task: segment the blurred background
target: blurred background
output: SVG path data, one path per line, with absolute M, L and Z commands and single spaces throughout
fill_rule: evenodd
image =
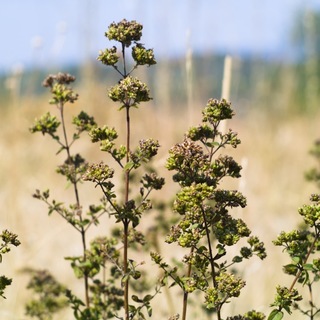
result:
M 228 151 L 244 166 L 241 181 L 230 182 L 231 187 L 240 189 L 248 199 L 248 207 L 238 214 L 246 221 L 251 229 L 265 242 L 269 256 L 264 262 L 250 260 L 243 273 L 247 283 L 242 300 L 230 307 L 233 315 L 253 308 L 268 313 L 277 282 L 288 286 L 290 278 L 282 275 L 282 264 L 286 261 L 280 249 L 273 246 L 272 242 L 280 231 L 296 227 L 300 220 L 296 210 L 308 201 L 309 194 L 318 191 L 315 186 L 305 180 L 304 173 L 316 164 L 308 152 L 315 140 L 320 138 L 319 120 L 320 50 L 320 0 L 294 0 L 270 1 L 239 0 L 128 0 L 112 1 L 102 0 L 8 1 L 0 0 L 0 133 L 0 201 L 1 207 L 0 226 L 18 234 L 22 244 L 5 257 L 0 269 L 2 273 L 15 279 L 6 292 L 7 299 L 1 302 L 0 319 L 25 319 L 23 305 L 29 296 L 25 288 L 28 278 L 22 271 L 24 267 L 47 268 L 62 282 L 67 283 L 73 276 L 68 264 L 63 257 L 80 253 L 78 235 L 58 217 L 47 217 L 46 208 L 31 197 L 35 189 L 52 188 L 57 199 L 68 200 L 69 191 L 62 180 L 55 173 L 55 167 L 64 159 L 54 155 L 59 148 L 46 137 L 31 135 L 28 130 L 34 120 L 49 110 L 54 114 L 55 108 L 48 105 L 49 93 L 40 85 L 48 73 L 68 72 L 78 77 L 74 86 L 80 97 L 79 101 L 70 107 L 70 118 L 83 110 L 97 118 L 101 125 L 108 124 L 123 130 L 123 119 L 116 106 L 107 99 L 107 88 L 118 81 L 118 75 L 96 61 L 98 51 L 114 45 L 103 36 L 110 23 L 122 20 L 136 20 L 144 26 L 141 42 L 154 50 L 158 65 L 143 69 L 137 73 L 149 86 L 154 100 L 133 114 L 135 140 L 149 136 L 159 139 L 162 146 L 158 163 L 159 171 L 168 177 L 164 195 L 171 198 L 174 187 L 163 167 L 169 147 L 183 139 L 183 135 L 190 125 L 197 125 L 201 118 L 201 111 L 209 98 L 226 98 L 231 101 L 237 116 L 225 125 L 238 133 L 242 143 L 237 150 Z M 77 148 L 92 161 L 104 159 L 97 147 L 85 140 Z M 88 192 L 93 199 L 101 196 Z

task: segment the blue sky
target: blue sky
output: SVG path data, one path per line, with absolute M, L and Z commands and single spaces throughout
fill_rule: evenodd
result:
M 78 63 L 87 58 L 95 59 L 99 50 L 111 45 L 103 35 L 109 24 L 125 18 L 129 20 L 136 20 L 144 25 L 142 42 L 155 49 L 156 57 L 167 57 L 185 54 L 186 48 L 191 47 L 194 52 L 223 52 L 236 55 L 244 52 L 282 59 L 290 56 L 289 34 L 298 11 L 316 7 L 320 9 L 320 0 L 130 0 L 0 0 L 0 72 L 9 72 L 15 66 L 20 65 L 24 67 L 38 67 L 52 65 L 58 66 L 67 63 Z

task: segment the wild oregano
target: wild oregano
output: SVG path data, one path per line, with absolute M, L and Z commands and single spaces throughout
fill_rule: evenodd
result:
M 112 23 L 105 34 L 110 40 L 114 40 L 120 44 L 120 55 L 115 46 L 100 52 L 98 59 L 105 65 L 113 67 L 123 78 L 117 84 L 109 89 L 108 95 L 111 100 L 120 103 L 120 110 L 125 110 L 126 128 L 126 141 L 124 145 L 116 146 L 116 140 L 118 136 L 116 130 L 105 126 L 101 128 L 95 127 L 89 132 L 92 142 L 99 142 L 101 151 L 109 153 L 119 166 L 123 174 L 124 180 L 124 193 L 122 197 L 114 192 L 114 185 L 109 175 L 106 179 L 104 174 L 111 171 L 108 165 L 100 164 L 99 169 L 103 167 L 102 172 L 97 172 L 96 165 L 90 166 L 84 176 L 85 180 L 94 181 L 101 190 L 112 210 L 110 214 L 115 217 L 115 221 L 122 225 L 123 252 L 122 281 L 124 288 L 124 319 L 130 319 L 136 316 L 140 318 L 144 316 L 141 309 L 145 308 L 150 316 L 151 312 L 150 301 L 154 295 L 148 295 L 143 298 L 139 298 L 134 294 L 131 299 L 139 305 L 129 304 L 129 282 L 140 278 L 141 274 L 137 269 L 137 264 L 129 258 L 130 236 L 139 224 L 143 213 L 151 208 L 151 203 L 148 198 L 152 190 L 160 190 L 164 183 L 164 179 L 157 176 L 155 172 L 147 173 L 141 177 L 140 183 L 139 192 L 131 192 L 132 174 L 145 163 L 149 162 L 158 153 L 159 143 L 153 139 L 141 139 L 138 146 L 133 147 L 131 143 L 131 126 L 130 113 L 132 108 L 138 108 L 141 103 L 152 99 L 147 85 L 130 75 L 138 66 L 156 64 L 152 49 L 147 49 L 139 42 L 142 35 L 142 25 L 134 21 L 123 20 L 118 23 Z M 130 46 L 133 63 L 130 70 L 127 60 L 127 50 Z M 155 295 L 160 291 L 156 288 Z M 121 62 L 123 66 L 118 66 Z M 118 58 L 119 54 L 122 59 Z
M 144 263 L 132 260 L 131 252 L 147 246 L 146 236 L 137 229 L 144 214 L 152 208 L 150 197 L 152 190 L 160 190 L 165 182 L 150 165 L 150 161 L 157 155 L 160 143 L 152 138 L 142 139 L 134 146 L 131 141 L 132 132 L 131 111 L 152 99 L 147 85 L 131 75 L 135 69 L 144 65 L 150 66 L 156 63 L 152 48 L 147 50 L 141 42 L 143 26 L 135 21 L 123 20 L 118 23 L 112 23 L 104 36 L 118 44 L 99 52 L 98 60 L 105 65 L 113 68 L 122 78 L 106 93 L 111 100 L 120 104 L 126 126 L 125 143 L 118 143 L 119 136 L 115 127 L 99 126 L 94 119 L 83 111 L 71 121 L 74 131 L 72 135 L 67 134 L 65 119 L 66 105 L 77 101 L 78 96 L 69 85 L 76 81 L 72 75 L 61 73 L 49 76 L 43 84 L 50 89 L 52 97 L 50 101 L 58 109 L 58 117 L 47 113 L 36 121 L 30 131 L 50 136 L 58 145 L 58 153 L 65 153 L 65 161 L 57 167 L 57 171 L 73 186 L 74 201 L 68 204 L 52 199 L 49 190 L 35 192 L 34 197 L 46 203 L 49 214 L 57 213 L 79 233 L 83 251 L 81 256 L 67 257 L 76 277 L 84 281 L 84 299 L 77 296 L 69 289 L 64 290 L 75 319 L 144 319 L 153 315 L 152 301 L 161 291 L 170 278 L 183 292 L 181 319 L 186 320 L 189 295 L 195 292 L 201 293 L 205 307 L 211 312 L 215 313 L 218 320 L 223 320 L 223 306 L 240 295 L 245 282 L 234 273 L 232 268 L 239 263 L 256 255 L 263 260 L 266 256 L 264 245 L 249 229 L 245 222 L 232 216 L 231 208 L 246 206 L 246 199 L 238 190 L 225 190 L 218 187 L 225 178 L 240 178 L 241 167 L 232 157 L 219 153 L 227 147 L 237 148 L 241 141 L 233 130 L 224 133 L 219 130 L 221 122 L 235 115 L 230 103 L 225 100 L 210 99 L 204 109 L 202 124 L 189 130 L 183 141 L 170 148 L 166 165 L 167 169 L 175 172 L 172 179 L 181 186 L 175 197 L 172 210 L 180 216 L 166 237 L 168 243 L 175 243 L 188 251 L 180 264 L 170 266 L 158 252 L 151 252 L 152 259 L 163 271 L 163 276 L 153 289 L 139 266 Z M 72 154 L 72 147 L 84 132 L 88 133 L 92 142 L 100 144 L 100 150 L 106 153 L 106 160 L 91 164 L 79 154 Z M 99 203 L 83 208 L 81 200 L 80 183 L 90 181 L 100 189 L 103 197 Z M 106 213 L 116 223 L 110 234 L 88 241 L 87 232 L 89 228 L 99 223 L 99 218 Z M 228 247 L 235 245 L 244 237 L 248 244 L 240 248 L 238 253 L 226 261 Z M 250 311 L 245 314 L 226 318 L 254 320 L 264 319 L 264 314 L 254 311 Z M 116 170 L 123 176 L 120 181 L 115 179 Z M 180 315 L 172 315 L 169 319 L 178 319 Z
M 310 149 L 310 154 L 315 158 L 316 162 L 316 166 L 310 169 L 305 175 L 307 180 L 315 182 L 318 188 L 320 188 L 320 140 L 317 140 L 314 144 L 311 150 Z
M 67 299 L 64 293 L 66 289 L 63 285 L 61 285 L 49 271 L 45 270 L 27 270 L 32 276 L 27 286 L 27 289 L 32 290 L 34 298 L 27 302 L 26 307 L 26 315 L 32 317 L 37 318 L 41 320 L 51 320 L 56 313 L 63 309 L 67 307 L 68 303 Z
M 69 85 L 76 79 L 68 74 L 61 73 L 49 76 L 44 82 L 44 86 L 50 89 L 52 96 L 50 103 L 55 105 L 59 112 L 59 118 L 48 113 L 35 122 L 34 126 L 29 130 L 33 133 L 38 132 L 51 136 L 60 146 L 58 153 L 66 152 L 66 161 L 57 167 L 57 172 L 65 177 L 74 188 L 75 202 L 68 205 L 56 200 L 51 200 L 49 190 L 41 191 L 37 190 L 34 197 L 46 203 L 50 214 L 56 212 L 80 233 L 82 242 L 83 255 L 74 257 L 67 257 L 76 276 L 84 280 L 84 302 L 67 289 L 67 297 L 77 319 L 105 319 L 117 317 L 120 309 L 124 308 L 123 319 L 142 318 L 144 308 L 150 316 L 152 310 L 149 301 L 160 291 L 158 286 L 153 295 L 146 295 L 144 299 L 132 294 L 132 301 L 135 305 L 129 303 L 129 280 L 135 280 L 140 278 L 139 264 L 129 258 L 129 247 L 144 242 L 144 236 L 135 229 L 139 224 L 143 213 L 151 208 L 149 197 L 151 191 L 161 189 L 165 181 L 153 171 L 141 175 L 140 186 L 131 197 L 131 176 L 142 164 L 147 163 L 157 154 L 159 143 L 152 139 L 142 139 L 136 149 L 131 146 L 130 109 L 138 107 L 140 103 L 152 100 L 147 86 L 138 79 L 129 75 L 139 66 L 156 64 L 152 49 L 145 49 L 139 41 L 142 34 L 142 25 L 134 21 L 122 20 L 119 24 L 112 23 L 106 33 L 107 37 L 120 43 L 121 60 L 115 46 L 100 53 L 98 59 L 103 63 L 114 68 L 122 77 L 118 84 L 109 89 L 108 95 L 110 99 L 121 104 L 120 109 L 125 109 L 127 130 L 125 145 L 116 146 L 118 135 L 115 129 L 106 126 L 98 127 L 93 118 L 83 112 L 73 119 L 74 133 L 70 138 L 67 133 L 64 117 L 66 104 L 75 102 L 79 97 Z M 101 150 L 107 152 L 115 161 L 123 173 L 124 181 L 124 194 L 114 192 L 116 183 L 113 178 L 115 169 L 104 163 L 90 164 L 79 154 L 71 154 L 71 147 L 84 131 L 89 132 L 92 142 L 99 142 Z M 99 218 L 106 213 L 115 217 L 115 222 L 122 225 L 121 231 L 112 237 L 99 240 L 94 247 L 88 248 L 87 230 L 92 226 L 99 223 Z M 91 181 L 102 190 L 103 197 L 99 205 L 90 205 L 86 213 L 80 202 L 80 185 L 81 181 Z M 127 50 L 132 44 L 132 56 L 134 64 L 128 73 Z M 101 254 L 105 254 L 105 258 L 101 260 Z M 118 66 L 118 62 L 122 62 L 122 67 Z
M 18 235 L 13 233 L 6 229 L 1 232 L 0 237 L 1 241 L 0 246 L 0 263 L 2 263 L 3 259 L 3 255 L 8 253 L 12 250 L 11 249 L 12 246 L 16 247 L 20 245 L 21 243 L 19 239 L 18 240 Z M 6 298 L 4 294 L 6 287 L 12 284 L 12 279 L 4 275 L 0 275 L 0 295 L 2 298 Z
M 104 199 L 98 204 L 92 204 L 86 210 L 81 203 L 80 185 L 83 180 L 83 176 L 88 167 L 87 161 L 79 154 L 72 154 L 72 146 L 80 137 L 82 133 L 91 130 L 96 124 L 93 118 L 88 115 L 83 111 L 73 118 L 72 123 L 74 129 L 73 133 L 70 137 L 67 132 L 67 125 L 65 121 L 65 114 L 68 103 L 74 103 L 78 98 L 78 96 L 69 85 L 75 81 L 75 78 L 68 74 L 60 73 L 56 75 L 51 75 L 46 78 L 43 85 L 49 88 L 52 96 L 50 103 L 56 106 L 59 118 L 48 113 L 41 117 L 29 130 L 33 133 L 39 132 L 50 137 L 58 144 L 58 149 L 57 153 L 65 153 L 65 160 L 62 164 L 58 166 L 56 171 L 61 175 L 69 182 L 73 189 L 74 201 L 67 204 L 57 200 L 51 199 L 49 190 L 42 191 L 38 190 L 34 193 L 34 197 L 44 202 L 48 207 L 48 214 L 57 213 L 80 234 L 82 249 L 82 255 L 73 257 L 67 257 L 74 271 L 76 277 L 82 279 L 84 284 L 84 302 L 80 298 L 74 296 L 70 290 L 67 291 L 70 305 L 74 311 L 75 319 L 85 319 L 90 316 L 92 319 L 101 318 L 100 310 L 97 301 L 93 302 L 93 298 L 98 278 L 100 277 L 99 273 L 104 267 L 103 263 L 96 257 L 92 255 L 88 246 L 87 232 L 89 228 L 99 223 L 99 218 L 103 215 L 108 212 L 107 204 Z M 109 307 L 117 310 L 122 307 L 123 302 L 116 301 Z M 37 305 L 37 309 L 45 308 L 45 300 L 40 298 Z M 102 292 L 100 299 L 101 304 L 109 302 L 105 297 L 106 293 Z M 105 286 L 109 287 L 113 285 L 112 281 Z M 39 273 L 34 275 L 38 278 L 41 274 Z M 60 291 L 65 291 L 62 286 Z M 32 316 L 37 317 L 36 312 Z
M 283 250 L 289 255 L 291 262 L 283 266 L 283 272 L 293 277 L 290 287 L 277 286 L 275 299 L 271 306 L 275 307 L 269 315 L 268 320 L 281 320 L 284 316 L 284 311 L 291 315 L 293 310 L 297 310 L 308 319 L 313 320 L 320 314 L 320 307 L 314 294 L 317 282 L 320 280 L 320 260 L 318 256 L 320 251 L 320 194 L 312 194 L 310 197 L 310 203 L 302 206 L 298 211 L 302 218 L 303 222 L 298 229 L 287 232 L 282 231 L 274 242 L 273 240 L 274 245 L 283 247 Z M 319 187 L 319 168 L 315 167 L 308 171 L 306 175 L 307 180 L 314 181 Z M 320 156 L 318 140 L 312 149 L 311 153 L 319 163 Z M 308 293 L 304 296 L 298 292 L 306 288 Z
M 182 216 L 177 224 L 172 227 L 166 239 L 167 243 L 175 243 L 188 250 L 182 261 L 184 268 L 168 265 L 158 253 L 151 253 L 152 260 L 164 271 L 164 277 L 170 279 L 181 288 L 183 295 L 181 318 L 187 320 L 187 308 L 189 295 L 194 292 L 202 292 L 206 309 L 214 311 L 218 320 L 224 319 L 222 309 L 225 304 L 230 302 L 231 298 L 238 297 L 245 282 L 232 273 L 231 266 L 256 255 L 262 259 L 266 257 L 264 245 L 257 237 L 251 236 L 251 232 L 243 220 L 234 218 L 229 212 L 233 207 L 246 207 L 246 199 L 241 193 L 235 190 L 228 190 L 218 189 L 219 185 L 225 177 L 240 178 L 241 167 L 232 157 L 219 154 L 220 149 L 229 145 L 235 148 L 241 143 L 236 134 L 231 130 L 226 133 L 219 132 L 219 125 L 223 120 L 232 118 L 234 114 L 230 104 L 225 100 L 210 99 L 203 111 L 202 125 L 192 128 L 187 132 L 183 141 L 170 149 L 166 167 L 176 172 L 173 176 L 173 180 L 179 184 L 181 188 L 176 195 L 172 210 Z M 241 248 L 240 252 L 229 261 L 224 260 L 229 246 L 237 244 L 241 238 L 247 238 L 248 246 Z M 253 312 L 254 316 L 246 315 L 246 319 L 263 319 L 264 315 Z

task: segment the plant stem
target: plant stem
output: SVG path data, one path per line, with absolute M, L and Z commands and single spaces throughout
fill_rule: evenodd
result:
M 309 302 L 310 308 L 311 306 L 310 313 L 310 320 L 313 320 L 314 318 L 314 306 L 313 299 L 312 286 L 309 282 L 308 286 L 310 298 Z
M 85 295 L 86 307 L 89 308 L 90 306 L 89 291 L 88 276 L 86 272 L 84 274 Z M 82 244 L 83 248 L 83 258 L 85 262 L 86 260 L 86 240 L 85 231 L 82 226 L 81 229 Z M 81 215 L 80 218 L 82 221 Z
M 187 308 L 188 296 L 188 292 L 184 291 L 183 298 L 183 305 L 182 316 L 182 320 L 186 320 Z M 191 263 L 188 264 L 187 277 L 190 277 L 191 275 L 192 266 Z M 194 249 L 192 246 L 190 254 L 192 254 Z
M 123 254 L 124 264 L 124 275 L 127 276 L 128 270 L 128 245 L 129 227 L 129 223 L 128 219 L 123 219 L 124 231 L 124 250 Z M 126 159 L 126 163 L 128 163 L 130 159 L 129 154 L 130 156 L 130 107 L 129 102 L 126 106 L 126 129 L 127 127 L 126 146 L 127 152 Z M 125 288 L 124 289 L 124 298 L 125 316 L 125 320 L 129 320 L 129 278 L 127 277 L 124 284 Z M 129 189 L 130 171 L 128 168 L 125 172 L 125 203 L 127 203 L 129 198 Z M 123 49 L 124 51 L 124 46 Z
M 206 233 L 207 240 L 208 244 L 210 259 L 210 263 L 212 274 L 212 278 L 213 286 L 216 287 L 216 281 L 215 277 L 216 277 L 215 271 L 213 254 L 212 249 L 210 238 L 210 232 L 207 220 L 206 221 L 205 213 L 202 206 L 202 208 L 201 209 L 203 217 Z
M 127 77 L 126 66 L 125 51 L 125 46 L 123 42 L 122 44 L 122 49 L 123 65 L 124 71 L 123 75 L 125 79 Z
M 59 107 L 62 126 L 65 143 L 65 147 L 67 154 L 67 162 L 74 165 L 72 161 L 72 159 L 70 151 L 70 146 L 68 140 L 65 123 L 64 116 L 64 104 L 60 103 Z M 77 208 L 79 211 L 79 216 L 81 222 L 82 220 L 82 216 L 80 208 L 80 201 L 77 183 L 77 179 L 73 179 L 72 183 L 74 187 L 74 191 L 75 195 Z M 89 292 L 88 276 L 85 272 L 84 275 L 85 296 L 86 306 L 88 308 L 90 307 Z M 83 251 L 83 258 L 85 262 L 86 260 L 86 237 L 85 230 L 83 226 L 82 225 L 80 231 L 81 235 Z
M 123 222 L 124 226 L 124 251 L 123 255 L 124 263 L 124 267 L 123 269 L 124 275 L 127 275 L 128 271 L 128 229 L 129 225 L 127 220 Z M 125 315 L 125 319 L 128 320 L 129 320 L 129 280 L 127 277 L 124 284 L 124 301 Z
M 303 264 L 304 266 L 307 262 L 311 253 L 313 250 L 319 238 L 319 235 L 316 229 L 316 233 L 315 238 L 311 246 L 310 247 L 305 259 L 303 262 Z M 295 277 L 292 284 L 291 285 L 289 289 L 289 291 L 292 291 L 296 283 L 300 277 L 303 271 L 303 268 L 301 268 Z
M 216 274 L 215 270 L 213 253 L 210 238 L 210 232 L 207 220 L 205 214 L 205 210 L 204 212 L 203 207 L 201 207 L 201 209 L 203 217 L 206 233 L 207 240 L 208 244 L 210 259 L 210 263 L 212 274 L 212 279 L 213 287 L 216 288 L 217 288 Z M 217 306 L 217 319 L 220 320 L 221 320 L 221 304 L 218 308 Z
M 65 147 L 67 154 L 67 161 L 68 163 L 72 161 L 68 139 L 66 129 L 64 117 L 64 106 L 61 102 L 59 106 L 61 120 L 62 124 L 63 132 L 65 143 Z M 76 200 L 77 207 L 79 208 L 80 207 L 79 192 L 78 194 L 77 182 L 75 181 L 71 182 L 73 183 Z

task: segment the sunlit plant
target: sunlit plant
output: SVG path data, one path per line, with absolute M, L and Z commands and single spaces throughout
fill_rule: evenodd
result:
M 285 252 L 289 255 L 291 261 L 282 268 L 284 273 L 293 277 L 290 287 L 277 286 L 275 299 L 272 305 L 273 309 L 267 320 L 281 320 L 284 316 L 284 311 L 291 315 L 293 310 L 297 310 L 308 319 L 312 320 L 319 316 L 320 310 L 320 306 L 317 300 L 315 292 L 319 286 L 318 283 L 320 279 L 320 260 L 319 256 L 320 250 L 320 194 L 312 194 L 310 198 L 310 204 L 303 205 L 298 211 L 303 220 L 299 228 L 288 232 L 281 232 L 277 239 L 273 243 L 277 246 L 281 246 Z M 318 187 L 320 187 L 320 154 L 319 141 L 316 141 L 311 151 L 311 153 L 317 161 L 317 166 L 309 170 L 306 174 L 307 180 L 315 182 Z
M 235 148 L 240 144 L 240 140 L 235 132 L 231 130 L 224 134 L 218 129 L 221 121 L 232 118 L 234 114 L 230 104 L 225 100 L 210 99 L 203 111 L 202 124 L 197 127 L 193 127 L 187 132 L 183 141 L 170 149 L 166 167 L 170 170 L 174 171 L 173 180 L 180 185 L 181 189 L 176 195 L 172 210 L 181 216 L 179 222 L 172 227 L 166 239 L 167 243 L 175 243 L 187 251 L 183 259 L 183 269 L 167 264 L 158 253 L 152 253 L 152 258 L 164 272 L 164 278 L 179 286 L 183 293 L 181 319 L 187 319 L 187 312 L 188 300 L 191 293 L 198 292 L 203 293 L 203 302 L 207 310 L 215 313 L 218 320 L 223 319 L 223 306 L 239 295 L 246 283 L 231 270 L 234 266 L 255 255 L 262 259 L 266 257 L 264 245 L 256 236 L 252 236 L 250 230 L 243 220 L 232 217 L 230 210 L 236 207 L 245 208 L 247 199 L 237 190 L 227 190 L 219 188 L 220 183 L 226 178 L 240 178 L 241 167 L 232 157 L 219 154 L 223 149 L 229 146 Z M 247 238 L 247 245 L 242 247 L 237 255 L 229 259 L 226 258 L 228 248 L 237 244 L 243 238 Z M 263 319 L 265 315 L 252 311 L 244 315 L 244 319 Z
M 125 145 L 116 146 L 115 142 L 118 137 L 117 130 L 105 126 L 99 127 L 93 118 L 84 112 L 73 118 L 74 133 L 69 137 L 65 117 L 67 104 L 76 102 L 78 96 L 69 85 L 76 80 L 72 75 L 62 73 L 51 75 L 44 81 L 44 86 L 50 89 L 52 96 L 50 103 L 56 106 L 58 117 L 48 112 L 36 121 L 30 129 L 32 133 L 39 132 L 52 138 L 58 145 L 58 153 L 64 152 L 66 159 L 56 170 L 73 186 L 74 201 L 68 204 L 50 198 L 50 190 L 35 192 L 34 197 L 46 203 L 49 215 L 57 213 L 79 233 L 83 251 L 82 256 L 66 257 L 70 262 L 76 277 L 82 279 L 84 284 L 84 301 L 76 296 L 67 288 L 66 295 L 77 319 L 107 319 L 117 317 L 120 310 L 124 310 L 122 318 L 144 317 L 142 309 L 146 309 L 148 314 L 151 315 L 150 301 L 153 295 L 147 295 L 142 299 L 135 295 L 129 296 L 129 281 L 140 279 L 141 273 L 138 269 L 139 264 L 133 261 L 129 255 L 129 246 L 144 243 L 144 236 L 136 230 L 143 213 L 151 208 L 149 197 L 152 190 L 160 190 L 165 181 L 153 171 L 146 171 L 141 177 L 140 186 L 130 195 L 133 172 L 151 160 L 157 153 L 160 144 L 154 139 L 142 139 L 136 147 L 131 146 L 131 128 L 130 113 L 132 108 L 137 108 L 141 103 L 152 100 L 147 85 L 130 74 L 139 66 L 156 64 L 153 51 L 144 47 L 139 41 L 142 34 L 142 25 L 134 21 L 123 20 L 119 23 L 111 23 L 105 36 L 120 43 L 120 54 L 115 46 L 100 52 L 98 58 L 103 64 L 113 67 L 123 78 L 107 92 L 110 99 L 120 103 L 120 109 L 125 111 L 127 132 Z M 114 168 L 103 162 L 90 164 L 79 154 L 72 154 L 72 147 L 84 132 L 88 132 L 93 143 L 99 142 L 101 150 L 109 154 L 122 173 L 124 182 L 124 192 L 117 194 L 115 190 Z M 114 231 L 110 237 L 100 237 L 92 241 L 89 248 L 87 233 L 88 229 L 99 223 L 100 217 L 106 213 L 121 225 L 121 229 Z M 80 188 L 82 181 L 90 181 L 101 190 L 103 198 L 99 204 L 92 204 L 86 210 L 82 205 Z M 127 52 L 130 46 L 134 65 L 128 71 Z M 156 287 L 154 295 L 159 292 L 159 287 Z M 123 67 L 118 66 L 119 59 Z M 109 271 L 109 277 L 105 276 Z M 129 303 L 135 301 L 135 305 Z
M 0 236 L 1 241 L 0 246 L 0 263 L 2 263 L 3 257 L 3 255 L 9 253 L 11 250 L 12 246 L 16 247 L 20 245 L 21 244 L 19 240 L 17 235 L 8 230 L 3 230 Z M 4 275 L 0 275 L 0 295 L 2 298 L 6 298 L 4 294 L 6 287 L 12 284 L 12 279 Z
M 263 313 L 253 310 L 241 315 L 228 315 L 225 306 L 240 296 L 245 283 L 238 273 L 242 262 L 255 256 L 263 260 L 267 256 L 263 242 L 251 232 L 244 220 L 234 217 L 233 210 L 246 207 L 246 197 L 237 190 L 224 189 L 224 180 L 241 178 L 241 167 L 236 160 L 227 154 L 228 148 L 237 148 L 241 142 L 237 134 L 231 129 L 225 132 L 221 128 L 222 121 L 233 119 L 235 113 L 230 102 L 225 100 L 209 99 L 202 110 L 202 124 L 189 129 L 179 143 L 175 144 L 169 151 L 165 167 L 173 174 L 173 181 L 179 189 L 172 195 L 173 203 L 169 210 L 170 216 L 160 216 L 170 225 L 172 215 L 176 221 L 169 226 L 165 240 L 157 236 L 157 242 L 163 240 L 173 248 L 185 253 L 181 261 L 173 260 L 161 253 L 157 244 L 148 242 L 147 234 L 140 231 L 139 227 L 147 212 L 155 213 L 154 202 L 151 197 L 153 191 L 162 189 L 165 182 L 152 166 L 152 161 L 157 155 L 161 143 L 148 136 L 133 144 L 132 133 L 137 125 L 131 121 L 132 112 L 152 99 L 148 86 L 134 75 L 136 68 L 157 64 L 153 50 L 145 47 L 141 41 L 143 26 L 135 21 L 122 20 L 118 23 L 111 23 L 105 35 L 114 45 L 99 52 L 98 61 L 114 70 L 119 78 L 106 94 L 118 107 L 123 116 L 126 131 L 122 142 L 116 128 L 97 123 L 94 118 L 83 111 L 73 118 L 71 125 L 66 123 L 65 116 L 69 104 L 77 102 L 78 96 L 70 86 L 76 79 L 69 74 L 61 73 L 47 77 L 43 84 L 51 91 L 50 103 L 56 107 L 56 116 L 48 112 L 37 120 L 30 130 L 51 137 L 57 145 L 57 153 L 64 154 L 65 159 L 56 169 L 69 183 L 73 199 L 67 203 L 51 198 L 49 190 L 35 191 L 34 196 L 48 206 L 48 214 L 59 214 L 78 234 L 82 249 L 82 255 L 67 257 L 76 277 L 83 282 L 83 296 L 78 296 L 70 289 L 61 284 L 45 270 L 34 271 L 28 288 L 35 292 L 35 297 L 27 305 L 27 314 L 38 319 L 51 319 L 56 312 L 68 305 L 73 311 L 74 319 L 141 319 L 155 317 L 152 307 L 156 297 L 169 288 L 174 287 L 180 291 L 181 302 L 179 314 L 170 314 L 170 319 L 190 319 L 190 305 L 194 300 L 205 309 L 210 318 L 220 320 L 261 320 L 267 318 Z M 277 286 L 275 298 L 267 320 L 279 320 L 296 309 L 309 319 L 315 319 L 320 313 L 314 289 L 319 280 L 320 270 L 319 252 L 320 248 L 320 195 L 315 194 L 310 197 L 311 204 L 302 206 L 298 211 L 304 221 L 299 229 L 280 233 L 274 244 L 282 247 L 291 259 L 282 270 L 293 278 L 290 286 Z M 93 143 L 98 144 L 102 153 L 103 161 L 91 163 L 81 155 L 73 152 L 73 147 L 84 134 L 88 135 Z M 88 239 L 88 230 L 100 223 L 102 215 L 107 215 L 113 226 L 110 232 L 93 239 Z M 84 207 L 84 195 L 81 191 L 81 183 L 90 183 L 101 196 L 100 202 Z M 147 250 L 153 262 L 150 273 L 143 272 L 141 266 L 146 262 L 134 260 L 136 250 Z M 319 184 L 319 167 L 308 172 L 307 178 Z M 318 162 L 320 157 L 318 142 L 312 152 Z M 9 238 L 8 244 L 18 245 L 17 238 Z M 154 274 L 158 267 L 162 273 L 159 279 Z M 307 289 L 308 299 L 302 292 Z M 153 219 L 156 225 L 160 220 Z

